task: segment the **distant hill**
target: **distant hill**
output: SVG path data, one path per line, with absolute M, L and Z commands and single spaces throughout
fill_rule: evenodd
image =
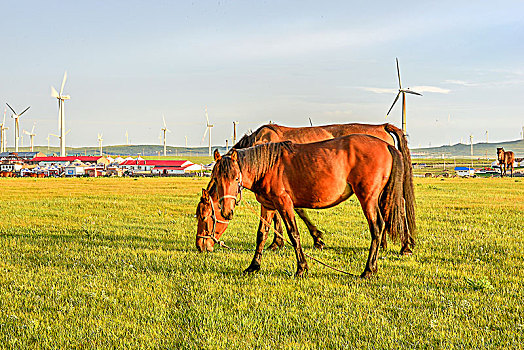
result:
M 518 159 L 524 157 L 524 140 L 515 140 L 517 141 L 512 141 L 488 143 L 479 143 L 473 144 L 473 155 L 476 157 L 486 157 L 486 153 L 489 158 L 497 158 L 496 151 L 497 147 L 502 147 L 507 151 L 512 150 Z M 457 144 L 450 146 L 445 146 L 425 148 L 411 148 L 414 157 L 439 157 L 443 154 L 447 157 L 461 157 L 465 156 L 469 158 L 471 149 L 469 144 Z
M 118 156 L 135 156 L 139 155 L 144 156 L 158 156 L 163 154 L 163 146 L 159 145 L 116 145 L 112 146 L 104 146 L 103 151 L 105 155 Z M 496 158 L 496 147 L 502 147 L 506 150 L 512 150 L 518 159 L 524 157 L 524 140 L 488 143 L 477 143 L 473 145 L 474 157 L 483 157 Z M 447 157 L 470 157 L 470 144 L 456 144 L 451 146 L 446 146 L 423 148 L 411 148 L 414 157 L 441 157 L 443 153 Z M 167 146 L 167 156 L 172 157 L 208 157 L 208 147 L 181 147 Z M 72 148 L 68 147 L 66 150 L 68 155 L 99 155 L 98 147 L 82 147 Z M 59 148 L 55 147 L 35 146 L 34 150 L 48 155 L 59 154 Z M 218 149 L 222 154 L 226 151 L 225 147 L 221 146 L 213 146 L 211 150 Z M 29 151 L 29 147 L 19 147 L 20 151 Z M 15 151 L 11 146 L 7 151 Z

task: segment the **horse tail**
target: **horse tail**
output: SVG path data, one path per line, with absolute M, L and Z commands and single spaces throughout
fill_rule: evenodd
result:
M 403 192 L 403 196 L 405 203 L 405 207 L 408 229 L 408 243 L 412 248 L 415 244 L 414 236 L 416 231 L 415 208 L 415 200 L 413 178 L 412 162 L 411 161 L 410 151 L 408 147 L 406 136 L 402 130 L 390 124 L 386 124 L 385 129 L 396 137 L 398 141 L 398 149 L 402 155 L 403 159 L 404 167 Z
M 403 187 L 404 167 L 402 158 L 400 153 L 394 146 L 388 145 L 388 149 L 392 157 L 392 166 L 390 176 L 381 196 L 381 211 L 384 218 L 385 226 L 385 232 L 389 233 L 390 238 L 394 241 L 400 240 L 403 244 L 408 239 L 405 224 L 405 213 L 403 195 Z

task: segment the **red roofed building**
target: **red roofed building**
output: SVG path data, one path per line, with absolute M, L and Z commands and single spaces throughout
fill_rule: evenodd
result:
M 154 160 L 143 159 L 139 160 L 126 160 L 119 165 L 124 169 L 131 171 L 151 171 L 155 167 L 183 167 L 188 166 L 194 164 L 189 161 L 185 160 Z
M 101 156 L 67 156 L 65 157 L 36 157 L 31 159 L 28 163 L 37 164 L 41 166 L 52 165 L 52 164 L 57 165 L 68 165 L 73 162 L 77 160 L 83 163 L 92 163 L 108 165 L 110 161 L 106 158 Z

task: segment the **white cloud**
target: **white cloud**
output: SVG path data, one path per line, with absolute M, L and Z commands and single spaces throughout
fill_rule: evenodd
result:
M 466 86 L 477 86 L 478 84 L 468 82 L 460 80 L 445 80 L 444 83 L 459 85 Z
M 414 86 L 412 89 L 413 91 L 421 93 L 424 92 L 440 93 L 444 94 L 448 94 L 451 90 L 433 86 Z

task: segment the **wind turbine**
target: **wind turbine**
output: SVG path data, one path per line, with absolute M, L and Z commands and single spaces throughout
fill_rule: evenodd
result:
M 59 94 L 54 87 L 51 87 L 51 96 L 58 99 L 59 113 L 59 119 L 60 141 L 60 156 L 62 157 L 66 156 L 66 148 L 65 137 L 66 133 L 65 128 L 65 117 L 64 104 L 65 100 L 69 100 L 71 96 L 67 95 L 63 95 L 63 91 L 64 87 L 67 77 L 67 71 L 65 71 L 62 83 Z
M 102 139 L 103 134 L 102 132 L 102 134 L 98 134 L 98 140 L 99 146 L 100 156 L 104 155 L 103 154 L 103 148 L 102 144 L 103 138 Z
M 236 127 L 239 122 L 237 121 L 233 121 L 233 145 L 237 144 L 236 143 L 237 134 L 236 131 Z
M 23 133 L 27 134 L 30 138 L 30 151 L 33 152 L 34 150 L 34 137 L 36 134 L 35 135 L 34 130 L 36 122 L 35 122 L 31 131 L 32 132 L 29 132 L 25 130 L 23 130 Z
M 19 121 L 20 116 L 26 112 L 30 107 L 31 106 L 28 107 L 23 111 L 19 114 L 18 115 L 10 105 L 6 103 L 6 105 L 10 108 L 13 113 L 14 114 L 10 117 L 14 118 L 15 124 L 15 131 L 14 129 L 15 135 L 15 152 L 18 152 L 19 145 L 18 144 L 19 138 L 20 138 Z
M 125 134 L 126 138 L 126 145 L 129 146 L 129 141 L 128 132 L 127 129 Z
M 7 143 L 5 130 L 8 130 L 8 127 L 5 126 L 6 108 L 4 110 L 4 114 L 3 121 L 0 127 L 0 152 L 6 152 L 6 143 Z
M 162 115 L 163 121 L 163 128 L 161 128 L 161 130 L 163 133 L 163 152 L 164 158 L 166 155 L 166 132 L 172 132 L 168 129 L 167 128 L 164 115 Z
M 211 136 L 211 128 L 215 126 L 214 125 L 209 123 L 208 113 L 207 110 L 207 105 L 205 108 L 206 123 L 206 128 L 202 141 L 203 142 L 205 138 L 208 131 L 209 131 L 209 156 L 211 156 L 211 145 L 212 141 Z
M 410 88 L 404 89 L 403 89 L 401 85 L 400 72 L 399 67 L 398 58 L 396 58 L 397 72 L 398 73 L 399 89 L 395 99 L 388 112 L 387 111 L 387 116 L 388 116 L 398 99 L 401 93 L 402 95 L 402 129 L 405 135 L 406 133 L 406 93 L 422 96 L 422 94 L 416 92 L 409 89 Z

